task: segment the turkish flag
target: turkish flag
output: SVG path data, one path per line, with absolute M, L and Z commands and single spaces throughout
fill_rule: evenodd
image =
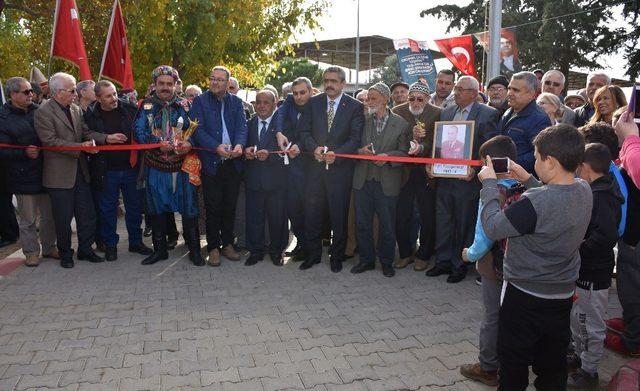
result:
M 126 32 L 124 20 L 119 2 L 119 0 L 115 0 L 114 2 L 110 26 L 108 33 L 101 67 L 100 76 L 103 76 L 121 84 L 124 89 L 134 89 L 134 81 Z
M 91 80 L 92 78 L 85 49 L 84 47 L 79 16 L 75 0 L 57 0 L 54 21 L 54 27 L 50 57 L 58 57 L 70 61 L 79 67 L 80 71 L 80 80 Z
M 455 67 L 460 70 L 463 74 L 475 77 L 478 80 L 478 76 L 474 65 L 475 57 L 473 47 L 472 35 L 465 35 L 465 36 L 436 40 L 435 41 L 440 50 Z

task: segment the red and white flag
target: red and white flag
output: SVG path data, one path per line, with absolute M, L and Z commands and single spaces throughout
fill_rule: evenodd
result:
M 472 36 L 470 35 L 463 36 L 445 39 L 435 40 L 435 42 L 440 50 L 454 66 L 464 74 L 478 78 L 474 63 L 475 59 Z
M 57 0 L 54 18 L 54 22 L 52 42 L 50 56 L 64 59 L 78 66 L 80 70 L 80 80 L 91 80 L 92 78 L 83 41 L 79 16 L 75 0 Z
M 125 89 L 134 89 L 134 81 L 130 57 L 130 53 L 128 43 L 126 36 L 126 29 L 119 0 L 115 0 L 114 2 L 111 20 L 100 70 L 100 77 L 104 76 L 118 83 Z

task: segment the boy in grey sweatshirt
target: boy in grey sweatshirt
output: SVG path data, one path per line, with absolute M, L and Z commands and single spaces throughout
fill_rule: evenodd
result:
M 498 332 L 499 390 L 525 390 L 528 385 L 528 368 L 531 364 L 537 377 L 534 384 L 538 390 L 565 390 L 567 381 L 566 352 L 570 335 L 570 314 L 574 290 L 580 267 L 579 247 L 588 226 L 592 205 L 592 195 L 588 183 L 573 176 L 583 158 L 585 145 L 583 137 L 574 126 L 556 125 L 541 131 L 534 140 L 536 162 L 535 169 L 542 183 L 514 162 L 510 162 L 509 172 L 513 178 L 525 184 L 528 189 L 517 202 L 502 210 L 499 205 L 496 178 L 489 156 L 479 176 L 483 186 L 480 196 L 485 206 L 481 215 L 482 225 L 487 236 L 493 240 L 508 239 L 504 261 L 504 280 Z

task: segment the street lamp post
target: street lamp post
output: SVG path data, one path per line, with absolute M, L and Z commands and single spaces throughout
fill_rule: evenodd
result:
M 502 7 L 502 0 L 490 0 L 489 29 L 489 45 L 488 62 L 486 78 L 485 82 L 500 74 L 500 47 Z
M 355 87 L 354 91 L 357 91 L 359 86 L 359 82 L 360 60 L 360 45 L 359 22 L 359 18 L 360 14 L 359 10 L 360 0 L 356 0 L 357 2 L 357 21 L 356 26 L 357 24 L 356 46 L 355 73 L 356 71 L 355 80 Z

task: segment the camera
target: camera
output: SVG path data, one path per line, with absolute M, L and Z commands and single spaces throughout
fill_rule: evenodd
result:
M 498 174 L 508 173 L 509 169 L 508 158 L 491 158 L 491 160 L 493 167 L 495 173 Z

